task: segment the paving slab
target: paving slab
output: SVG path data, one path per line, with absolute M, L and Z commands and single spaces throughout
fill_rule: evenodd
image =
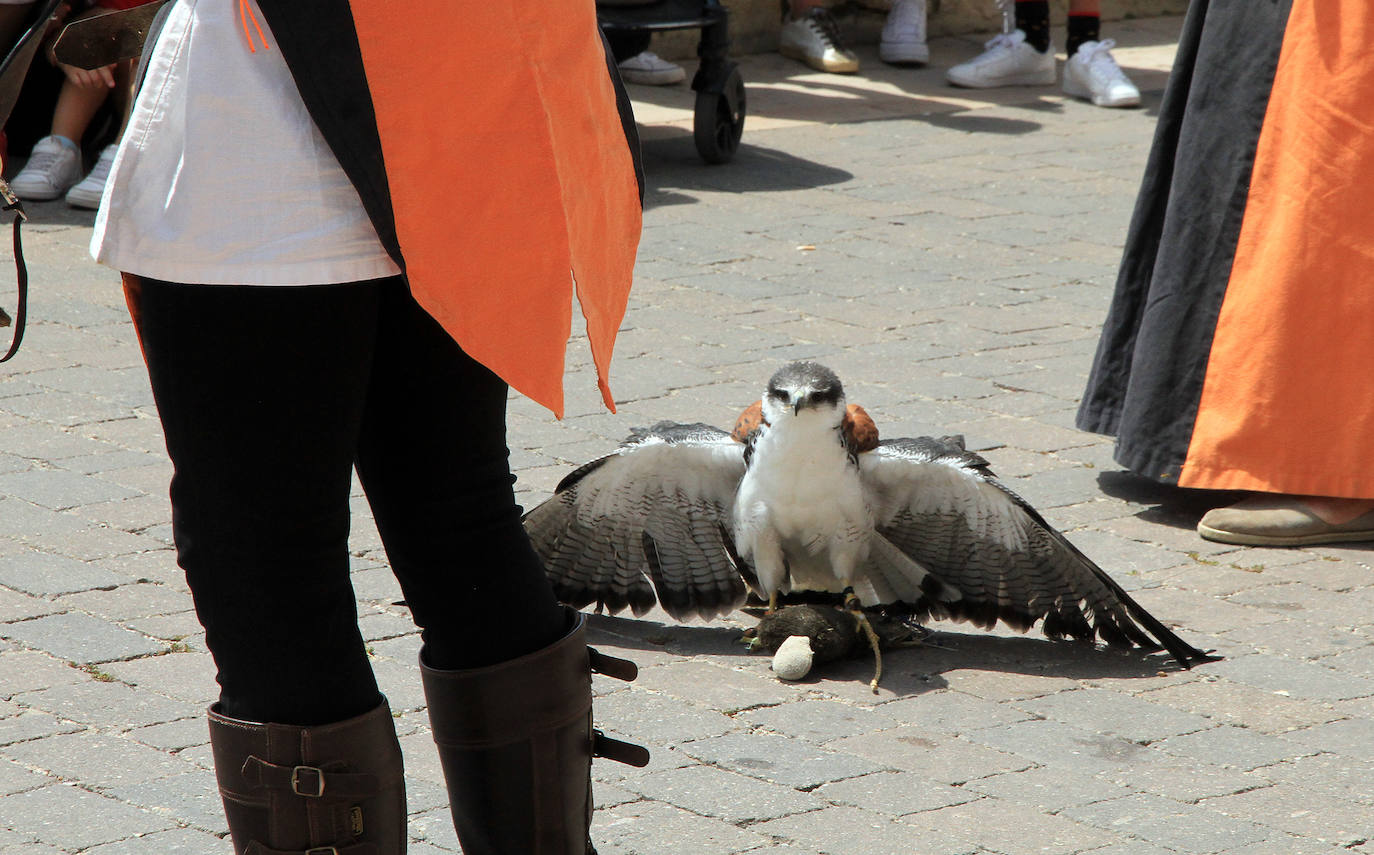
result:
M 1176 18 L 1113 22 L 1114 55 L 1143 88 L 1142 110 L 1105 110 L 1064 98 L 1055 87 L 976 91 L 946 87 L 942 71 L 977 50 L 977 39 L 935 38 L 927 68 L 887 68 L 866 45 L 861 76 L 820 75 L 773 54 L 741 57 L 750 110 L 742 148 L 728 166 L 702 165 L 691 143 L 693 98 L 687 87 L 630 87 L 644 142 L 647 210 L 635 284 L 611 377 L 620 413 L 601 409 L 584 335 L 571 341 L 566 419 L 512 397 L 508 424 L 519 499 L 528 507 L 543 499 L 574 464 L 610 451 L 631 428 L 666 418 L 729 425 L 781 361 L 812 357 L 831 364 L 888 436 L 963 433 L 1002 476 L 1171 628 L 1227 658 L 1186 672 L 1156 657 L 939 622 L 928 647 L 892 652 L 880 694 L 868 691 L 869 660 L 824 665 L 801 683 L 782 683 L 737 641 L 747 616 L 679 626 L 660 612 L 591 618 L 593 643 L 642 666 L 636 684 L 596 679 L 598 725 L 654 751 L 647 769 L 595 763 L 595 837 L 602 855 L 711 853 L 766 855 L 1023 855 L 1364 855 L 1374 837 L 1374 550 L 1367 545 L 1286 550 L 1238 548 L 1198 540 L 1196 519 L 1219 499 L 1158 487 L 1119 469 L 1109 439 L 1076 431 L 1072 420 L 1098 340 L 1180 24 Z M 212 662 L 171 544 L 167 454 L 116 275 L 86 258 L 93 215 L 36 202 L 27 246 L 35 290 L 26 348 L 0 375 L 0 855 L 227 855 L 203 715 L 216 692 Z M 361 622 L 380 682 L 391 698 L 407 763 L 411 853 L 437 855 L 459 851 L 415 667 L 419 644 L 360 488 L 354 484 L 350 544 Z

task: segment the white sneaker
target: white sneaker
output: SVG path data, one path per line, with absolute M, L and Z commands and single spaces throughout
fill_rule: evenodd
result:
M 91 171 L 66 193 L 65 200 L 72 207 L 94 210 L 99 207 L 117 148 L 117 144 L 110 144 L 103 149 Z
M 970 88 L 993 88 L 1009 86 L 1029 86 L 1054 84 L 1056 77 L 1055 59 L 1053 47 L 1043 53 L 1026 43 L 1024 31 L 1017 29 L 1008 34 L 1000 34 L 985 43 L 985 52 L 969 61 L 951 68 L 946 73 L 946 80 L 953 85 Z
M 668 85 L 678 83 L 685 79 L 685 70 L 680 66 L 663 59 L 650 51 L 644 51 L 619 63 L 618 66 L 622 79 L 627 82 L 645 85 Z
M 896 65 L 926 64 L 929 59 L 929 49 L 927 43 L 927 17 L 926 0 L 894 0 L 882 30 L 878 56 L 884 62 Z
M 1105 107 L 1130 107 L 1140 105 L 1140 94 L 1138 89 L 1120 68 L 1109 51 L 1116 44 L 1113 39 L 1083 42 L 1065 65 L 1063 88 L 1064 94 L 1089 100 L 1095 105 Z
M 10 181 L 10 187 L 18 197 L 25 200 L 42 201 L 56 199 L 82 179 L 81 153 L 78 149 L 70 148 L 54 136 L 47 136 L 35 143 L 26 166 Z
M 779 51 L 782 55 L 799 60 L 815 69 L 835 73 L 856 73 L 859 69 L 859 61 L 856 55 L 845 48 L 841 41 L 837 24 L 825 8 L 814 8 L 805 17 L 795 20 L 787 20 L 781 27 Z

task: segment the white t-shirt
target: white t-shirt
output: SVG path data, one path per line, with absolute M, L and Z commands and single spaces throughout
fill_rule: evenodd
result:
M 331 284 L 392 276 L 401 272 L 383 248 L 355 190 L 309 116 L 279 50 L 254 1 L 251 5 L 268 44 L 264 45 L 251 18 L 245 31 L 238 0 L 176 0 L 149 60 L 148 72 L 115 158 L 97 217 L 90 251 L 97 261 L 122 271 L 151 278 L 186 283 L 286 285 Z

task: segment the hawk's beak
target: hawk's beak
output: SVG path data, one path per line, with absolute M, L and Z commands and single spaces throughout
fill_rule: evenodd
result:
M 800 396 L 794 400 L 794 416 L 799 415 L 801 409 L 809 403 L 809 396 Z

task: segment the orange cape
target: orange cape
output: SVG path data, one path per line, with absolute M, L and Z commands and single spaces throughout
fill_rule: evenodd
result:
M 470 354 L 524 394 L 562 416 L 564 362 L 575 292 L 584 316 L 603 401 L 615 411 L 607 379 L 614 340 L 624 314 L 639 235 L 641 211 L 633 158 L 625 139 L 592 3 L 555 0 L 545 3 L 453 3 L 449 0 L 414 0 L 402 11 L 387 3 L 351 3 L 384 157 L 400 247 L 413 296 Z

